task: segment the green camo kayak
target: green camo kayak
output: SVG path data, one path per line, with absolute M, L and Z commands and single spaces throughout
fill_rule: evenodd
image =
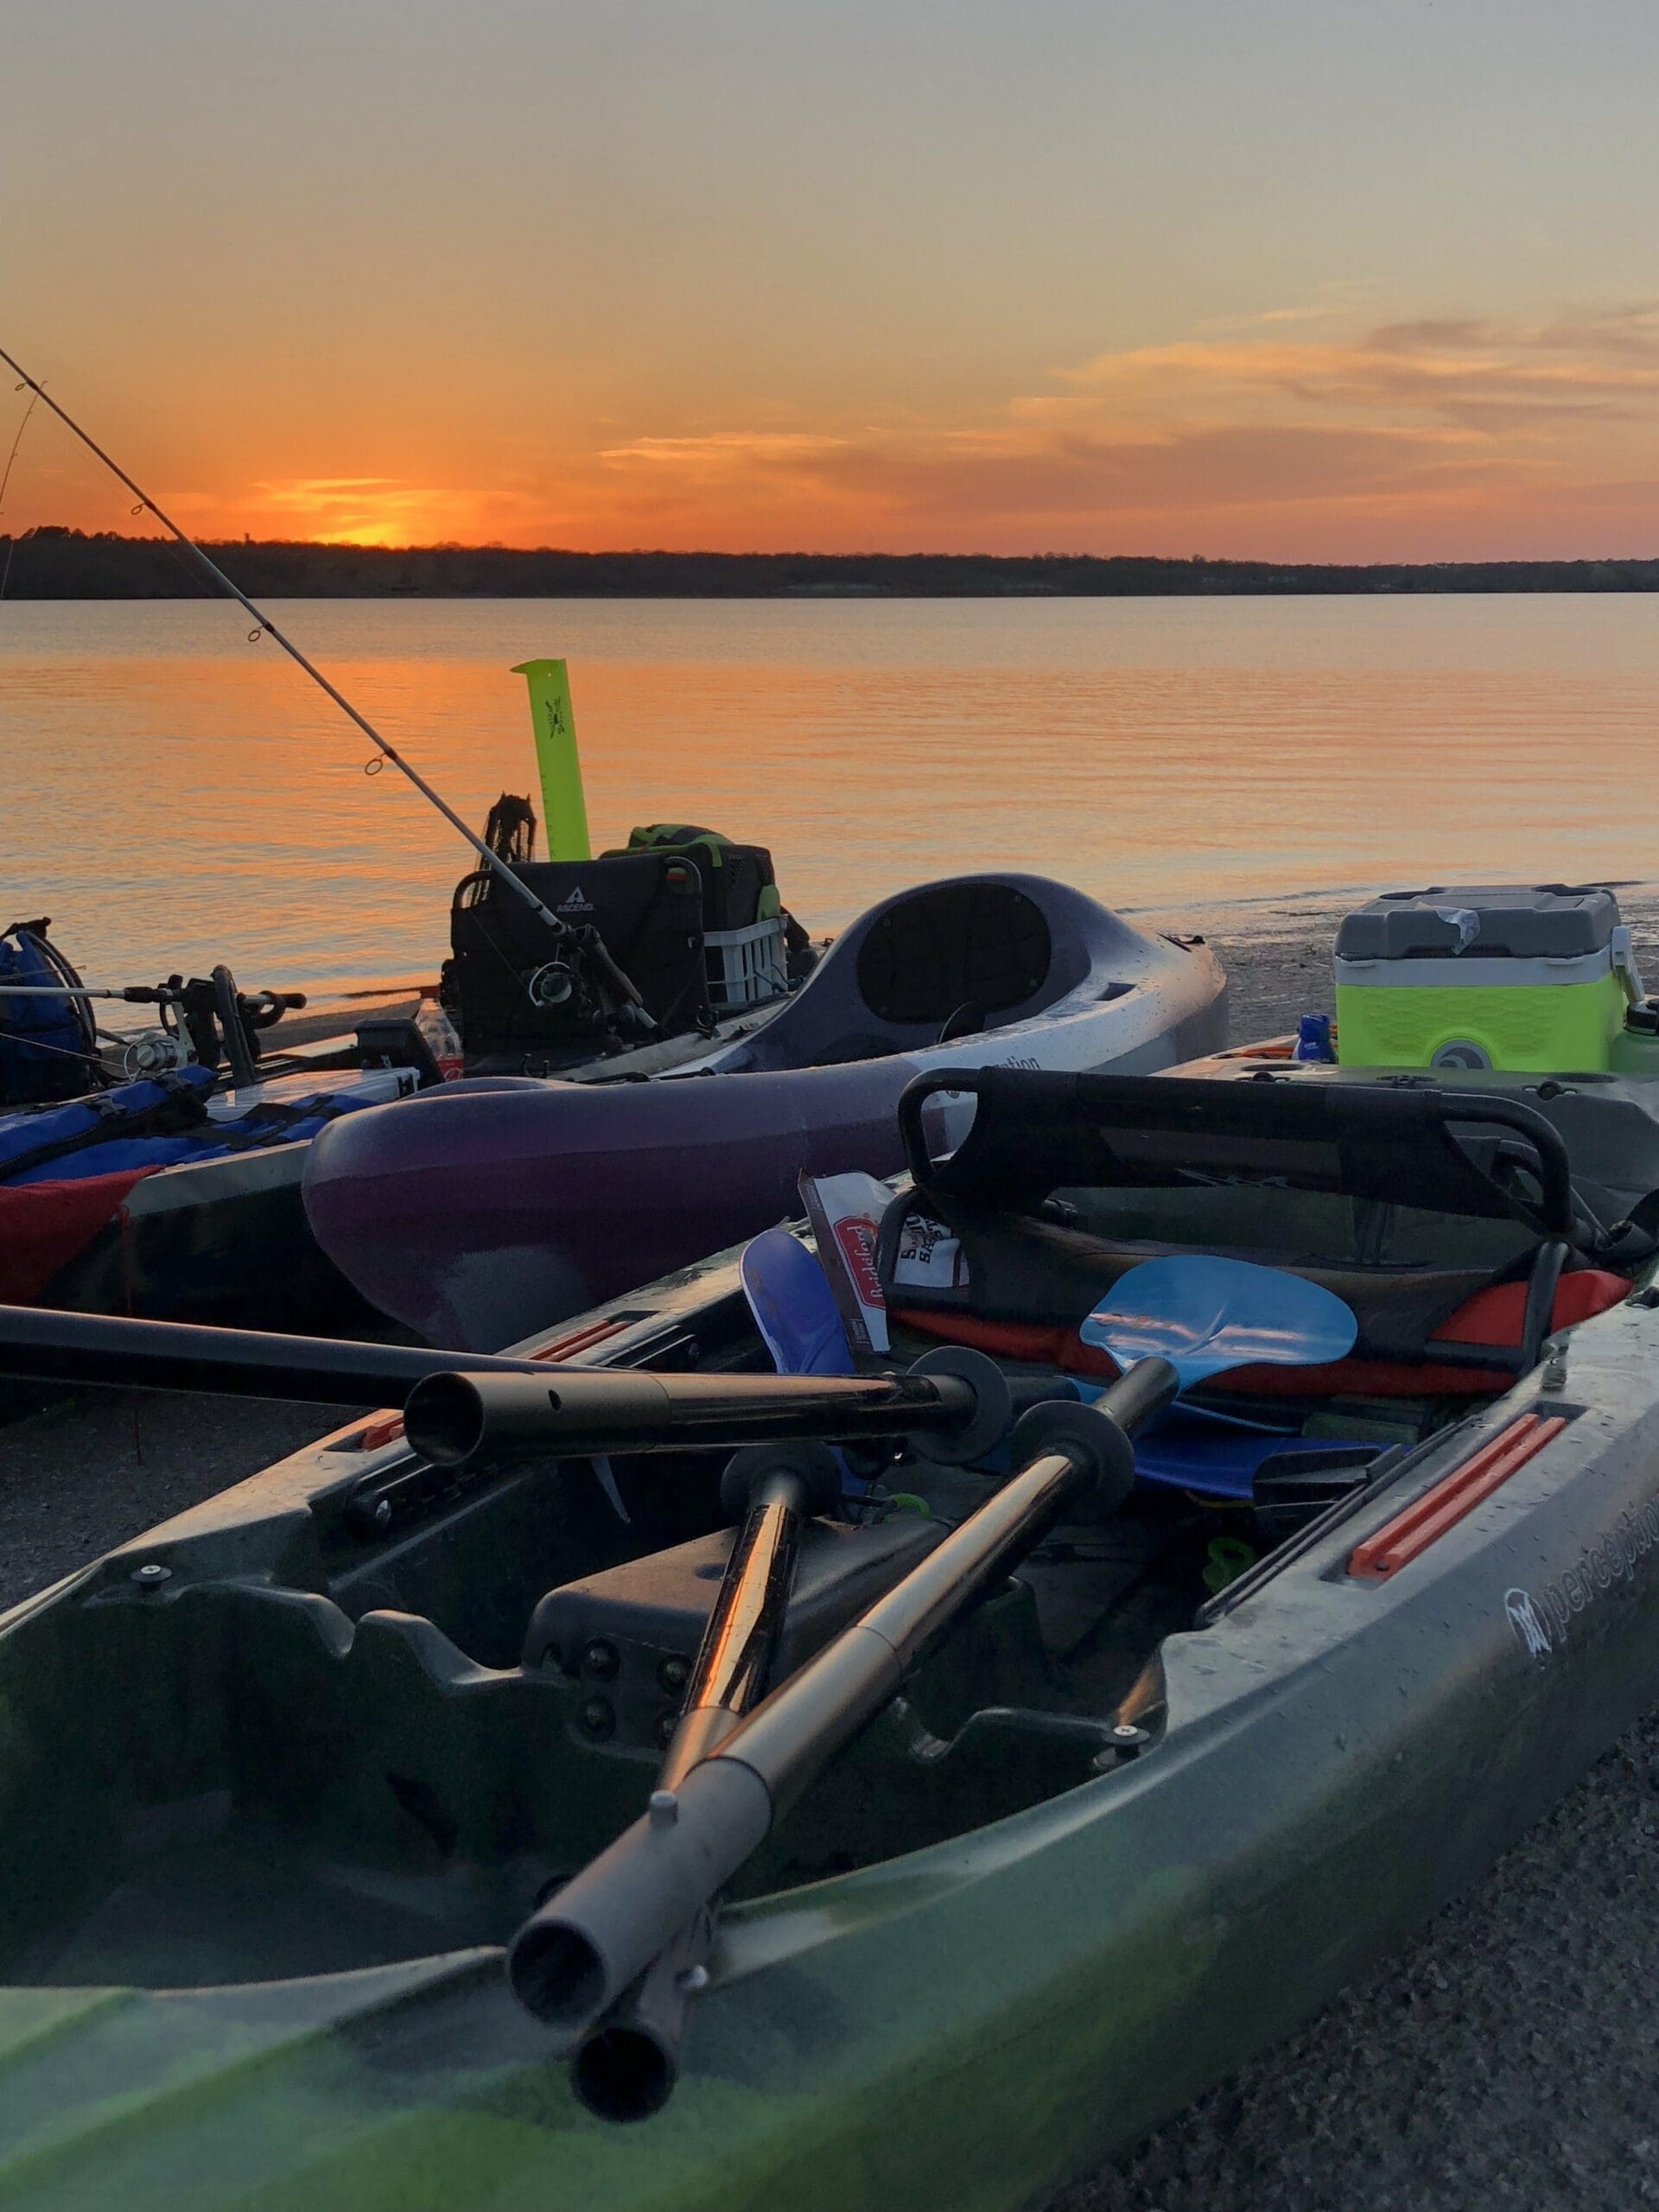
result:
M 944 1339 L 988 1345 L 1014 1379 L 1103 1371 L 1066 1350 L 1091 1299 L 1152 1252 L 1237 1253 L 1320 1280 L 1357 1314 L 1350 1358 L 1277 1384 L 1255 1369 L 1221 1380 L 1144 1443 L 1142 1479 L 1115 1514 L 1063 1522 L 985 1592 L 776 1822 L 725 1891 L 671 2097 L 632 2125 L 599 2116 L 572 2089 L 569 2038 L 517 2001 L 501 1967 L 513 1931 L 643 1812 L 731 1537 L 717 1494 L 723 1450 L 618 1452 L 601 1468 L 521 1448 L 429 1465 L 383 1414 L 347 1427 L 117 1551 L 0 1621 L 0 2205 L 387 2212 L 640 2212 L 788 2201 L 795 2209 L 1015 2206 L 1137 2137 L 1307 2013 L 1467 1884 L 1659 1694 L 1659 1319 L 1649 1235 L 1618 1219 L 1659 1175 L 1639 1084 L 1588 1089 L 1472 1077 L 1452 1092 L 1216 1061 L 1191 1078 L 984 1077 L 971 1136 L 900 1208 L 950 1230 L 961 1255 L 943 1290 L 886 1254 L 893 1365 Z M 1004 1471 L 906 1456 L 805 1532 L 779 1669 L 785 1676 L 997 1491 Z M 531 1346 L 561 1372 L 749 1373 L 768 1365 L 728 1254 L 583 1317 Z

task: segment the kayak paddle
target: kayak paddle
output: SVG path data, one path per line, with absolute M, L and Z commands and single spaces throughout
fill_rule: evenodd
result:
M 784 1375 L 847 1375 L 855 1370 L 842 1319 L 829 1281 L 817 1259 L 786 1228 L 778 1225 L 749 1241 L 740 1261 L 740 1277 L 749 1308 L 778 1372 Z
M 1320 1286 L 1283 1270 L 1224 1257 L 1176 1255 L 1145 1262 L 1122 1276 L 1110 1296 L 1084 1319 L 1079 1332 L 1084 1342 L 1107 1351 L 1122 1370 L 1149 1356 L 1166 1358 L 1178 1372 L 1181 1395 L 1225 1370 L 1249 1364 L 1318 1365 L 1338 1361 L 1352 1349 L 1358 1331 L 1355 1315 L 1341 1300 Z
M 1096 1515 L 1123 1502 L 1135 1479 L 1131 1439 L 1201 1376 L 1265 1357 L 1294 1363 L 1338 1356 L 1353 1342 L 1355 1320 L 1337 1299 L 1266 1268 L 1193 1259 L 1147 1263 L 1093 1317 L 1130 1363 L 1093 1407 L 1064 1401 L 1034 1406 L 1017 1426 L 1011 1441 L 1017 1471 L 859 1618 L 740 1719 L 728 1703 L 718 1715 L 719 1738 L 704 1756 L 675 1765 L 671 1786 L 654 1792 L 647 1812 L 528 1919 L 507 1948 L 509 1979 L 522 2004 L 572 2038 L 574 2087 L 588 2107 L 613 2120 L 641 2119 L 661 2108 L 674 2088 L 688 1999 L 709 1983 L 715 1900 L 785 1812 L 863 1725 L 899 1694 L 913 1663 L 934 1649 L 982 1592 L 1008 1573 L 1072 1505 L 1088 1499 Z

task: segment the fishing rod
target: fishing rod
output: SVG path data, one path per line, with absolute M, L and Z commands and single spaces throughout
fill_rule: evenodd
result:
M 0 997 L 115 1001 L 130 1003 L 162 1003 L 170 995 L 166 986 L 148 987 L 98 988 L 78 986 L 0 984 Z
M 235 601 L 305 673 L 470 845 L 490 870 L 531 906 L 557 943 L 576 944 L 582 934 L 552 912 L 499 854 L 470 828 L 416 769 L 400 754 L 304 653 L 48 392 L 3 347 L 0 359 L 114 475 L 195 560 L 217 586 Z M 596 938 L 582 951 L 597 956 L 608 977 L 641 1020 L 650 1025 L 639 992 Z

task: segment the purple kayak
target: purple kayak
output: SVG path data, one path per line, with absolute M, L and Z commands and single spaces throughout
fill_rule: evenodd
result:
M 1075 890 L 1039 877 L 1000 874 L 957 878 L 901 893 L 870 910 L 843 933 L 801 990 L 751 1034 L 658 1079 L 571 1082 L 503 1077 L 455 1084 L 333 1124 L 311 1146 L 302 1188 L 316 1241 L 364 1296 L 435 1344 L 488 1351 L 703 1257 L 798 1211 L 797 1177 L 861 1169 L 885 1176 L 902 1165 L 895 1114 L 900 1091 L 918 1072 L 996 1065 L 1151 1072 L 1216 1049 L 1225 1039 L 1225 977 L 1209 950 L 1142 931 Z

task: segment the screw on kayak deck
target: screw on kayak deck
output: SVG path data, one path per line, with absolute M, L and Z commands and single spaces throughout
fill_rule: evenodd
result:
M 1131 1724 L 1117 1724 L 1111 1728 L 1109 1743 L 1095 1761 L 1096 1768 L 1109 1770 L 1120 1762 L 1135 1758 L 1150 1740 L 1149 1732 Z
M 142 1587 L 149 1588 L 156 1587 L 171 1577 L 172 1569 L 158 1562 L 146 1562 L 133 1571 L 130 1580 Z

